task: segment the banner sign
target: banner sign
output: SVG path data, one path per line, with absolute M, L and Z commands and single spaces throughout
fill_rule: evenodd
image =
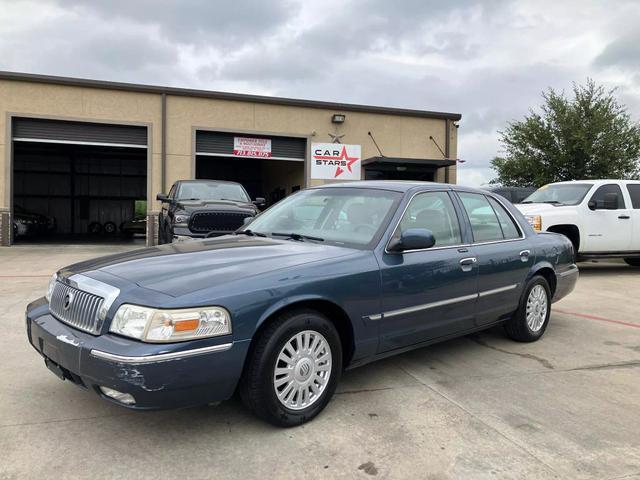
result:
M 244 137 L 234 137 L 234 145 L 233 154 L 236 156 L 270 158 L 272 155 L 271 139 Z
M 333 143 L 312 143 L 311 148 L 311 179 L 361 180 L 361 146 Z

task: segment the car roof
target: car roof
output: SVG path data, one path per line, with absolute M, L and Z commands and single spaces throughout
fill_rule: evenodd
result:
M 241 185 L 240 183 L 231 181 L 224 180 L 202 179 L 195 179 L 191 180 L 180 180 L 175 182 L 176 184 L 181 183 L 179 184 L 188 183 L 221 183 L 230 184 Z
M 364 188 L 386 190 L 395 191 L 404 193 L 415 189 L 426 190 L 453 190 L 464 191 L 485 194 L 490 192 L 475 188 L 452 184 L 432 182 L 411 181 L 389 180 L 376 180 L 368 181 L 359 181 L 327 184 L 313 187 L 311 189 L 326 188 Z

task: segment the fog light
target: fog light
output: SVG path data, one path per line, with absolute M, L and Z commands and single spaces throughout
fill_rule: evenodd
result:
M 121 403 L 128 405 L 135 405 L 135 398 L 131 394 L 120 392 L 116 390 L 106 387 L 100 385 L 100 391 L 107 396 Z

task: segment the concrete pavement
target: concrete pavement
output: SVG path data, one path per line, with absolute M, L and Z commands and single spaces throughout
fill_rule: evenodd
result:
M 136 413 L 119 408 L 52 376 L 25 337 L 23 312 L 28 301 L 43 295 L 51 272 L 69 263 L 130 248 L 125 246 L 45 246 L 31 245 L 0 249 L 0 311 L 4 333 L 0 340 L 0 478 L 10 478 L 329 478 L 483 478 L 640 479 L 640 275 L 640 270 L 621 264 L 582 264 L 578 290 L 554 307 L 551 323 L 543 339 L 533 344 L 519 344 L 508 340 L 499 328 L 394 357 L 346 373 L 331 404 L 315 421 L 296 429 L 280 430 L 255 419 L 235 398 L 218 406 L 175 411 Z

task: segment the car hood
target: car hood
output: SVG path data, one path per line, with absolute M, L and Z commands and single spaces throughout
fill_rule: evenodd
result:
M 531 215 L 542 214 L 546 212 L 552 211 L 556 212 L 567 205 L 555 206 L 553 204 L 543 203 L 533 203 L 531 204 L 516 204 L 515 207 L 524 215 Z
M 157 291 L 173 297 L 255 276 L 263 273 L 327 259 L 354 254 L 353 249 L 307 242 L 267 238 L 229 235 L 210 239 L 189 241 L 147 248 L 101 258 L 73 265 L 63 270 L 63 274 L 84 273 L 98 270 L 120 278 L 144 288 Z
M 255 212 L 256 208 L 254 204 L 250 202 L 240 202 L 221 200 L 199 200 L 195 201 L 178 201 L 177 206 L 178 209 L 188 212 L 203 210 L 217 209 L 222 210 L 235 210 L 240 209 Z

